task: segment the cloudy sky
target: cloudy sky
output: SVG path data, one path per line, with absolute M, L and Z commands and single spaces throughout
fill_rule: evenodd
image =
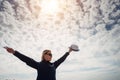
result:
M 5 79 L 14 80 L 35 80 L 37 75 L 36 70 L 29 67 L 24 63 L 11 54 L 7 53 L 3 48 L 4 46 L 8 46 L 13 48 L 18 51 L 32 58 L 37 61 L 41 61 L 41 54 L 44 49 L 51 49 L 53 54 L 53 58 L 52 62 L 53 62 L 62 56 L 66 52 L 68 51 L 68 47 L 72 44 L 77 44 L 81 50 L 78 52 L 72 52 L 67 59 L 57 70 L 57 80 L 120 80 L 120 23 L 120 0 L 0 0 L 0 80 L 7 80 Z

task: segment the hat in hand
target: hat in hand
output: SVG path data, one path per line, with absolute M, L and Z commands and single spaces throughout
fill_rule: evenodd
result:
M 79 51 L 79 47 L 77 45 L 73 44 L 68 48 L 70 48 L 74 51 Z

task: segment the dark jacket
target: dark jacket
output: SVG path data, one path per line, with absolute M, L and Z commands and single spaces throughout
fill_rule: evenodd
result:
M 54 62 L 53 63 L 45 61 L 37 62 L 34 60 L 22 54 L 17 51 L 15 51 L 14 55 L 24 62 L 29 66 L 37 70 L 38 75 L 37 76 L 37 80 L 56 80 L 56 69 L 66 58 L 69 54 L 67 51 L 61 58 Z

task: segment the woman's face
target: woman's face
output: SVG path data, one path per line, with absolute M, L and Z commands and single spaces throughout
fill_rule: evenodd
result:
M 45 54 L 44 55 L 44 59 L 47 61 L 51 61 L 52 57 L 51 51 L 50 51 Z

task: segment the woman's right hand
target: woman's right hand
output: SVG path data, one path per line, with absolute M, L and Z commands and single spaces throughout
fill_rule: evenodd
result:
M 5 48 L 7 52 L 14 54 L 15 52 L 15 50 L 9 47 L 3 47 Z

